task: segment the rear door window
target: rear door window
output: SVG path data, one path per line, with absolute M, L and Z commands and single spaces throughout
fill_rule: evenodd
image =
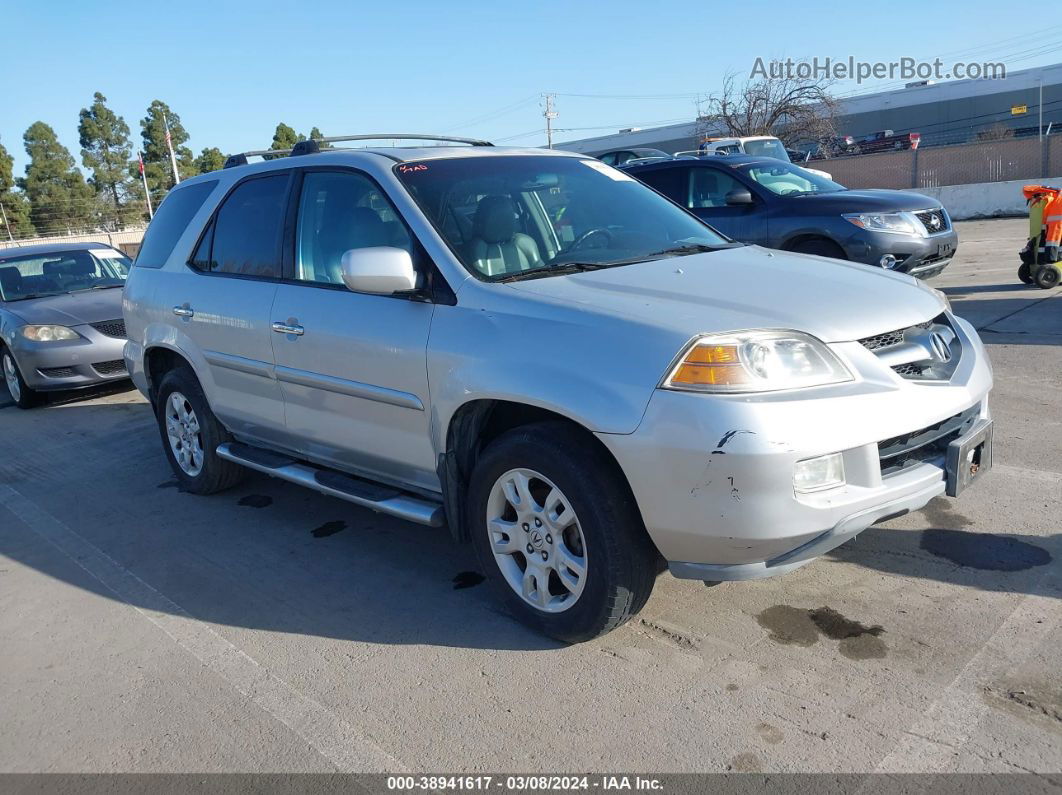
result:
M 289 171 L 247 180 L 236 187 L 225 200 L 214 219 L 211 232 L 205 237 L 194 257 L 194 263 L 202 269 L 218 273 L 268 278 L 279 278 L 281 274 L 281 243 L 289 180 Z M 209 256 L 203 249 L 203 245 L 209 240 Z
M 173 189 L 162 202 L 148 228 L 135 262 L 138 267 L 161 268 L 170 255 L 178 240 L 192 218 L 199 210 L 208 196 L 218 184 L 217 179 Z

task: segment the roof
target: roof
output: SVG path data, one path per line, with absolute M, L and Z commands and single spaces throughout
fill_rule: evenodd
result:
M 738 167 L 763 163 L 785 163 L 777 159 L 763 156 L 754 156 L 742 154 L 728 155 L 711 154 L 700 157 L 685 157 L 634 164 L 627 166 L 620 166 L 620 170 L 646 170 L 654 168 L 667 167 L 684 164 L 716 165 L 716 164 L 728 167 Z
M 349 148 L 335 147 L 311 154 L 278 157 L 273 159 L 251 162 L 245 165 L 232 166 L 222 171 L 208 172 L 182 181 L 178 187 L 218 179 L 221 175 L 257 173 L 296 166 L 357 164 L 367 155 L 385 158 L 394 163 L 398 163 L 436 159 L 467 157 L 531 156 L 586 157 L 582 154 L 563 151 L 537 148 L 480 146 L 432 146 L 428 147 L 399 147 Z
M 100 242 L 90 241 L 88 242 L 39 244 L 27 246 L 6 248 L 0 249 L 0 260 L 15 256 L 34 255 L 100 249 L 118 250 L 112 245 Z

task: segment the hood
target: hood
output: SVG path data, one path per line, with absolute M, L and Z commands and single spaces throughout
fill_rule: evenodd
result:
M 924 195 L 912 192 L 880 189 L 882 190 L 848 190 L 832 193 L 814 194 L 792 197 L 793 203 L 807 204 L 825 210 L 836 210 L 840 212 L 873 212 L 922 210 L 940 207 L 940 201 Z
M 687 339 L 697 334 L 763 328 L 800 330 L 827 342 L 850 341 L 911 326 L 938 316 L 946 307 L 941 298 L 914 278 L 868 266 L 813 256 L 749 246 L 652 261 L 565 276 L 556 276 L 511 283 L 515 289 L 566 304 L 581 304 L 600 312 L 605 312 L 674 331 Z
M 100 290 L 88 290 L 5 303 L 4 309 L 20 317 L 26 324 L 35 325 L 50 324 L 68 326 L 75 326 L 122 318 L 122 288 L 116 287 Z

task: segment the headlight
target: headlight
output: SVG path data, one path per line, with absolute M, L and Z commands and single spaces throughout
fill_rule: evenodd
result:
M 924 236 L 924 228 L 908 213 L 851 213 L 841 215 L 845 220 L 859 227 L 872 231 L 886 232 L 917 236 Z
M 77 339 L 79 336 L 76 332 L 64 326 L 54 325 L 28 325 L 20 328 L 20 333 L 27 339 L 39 342 L 47 342 Z
M 662 383 L 665 388 L 694 391 L 735 393 L 772 391 L 824 385 L 852 380 L 853 376 L 840 360 L 820 341 L 806 334 L 793 331 L 749 331 L 706 336 L 694 340 Z

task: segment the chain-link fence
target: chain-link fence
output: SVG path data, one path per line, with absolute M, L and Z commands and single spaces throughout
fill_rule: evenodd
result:
M 836 181 L 850 188 L 914 189 L 1013 180 L 1038 180 L 1062 174 L 1062 133 L 1039 138 L 1034 137 L 980 142 L 835 158 L 808 162 L 808 166 L 828 171 Z

